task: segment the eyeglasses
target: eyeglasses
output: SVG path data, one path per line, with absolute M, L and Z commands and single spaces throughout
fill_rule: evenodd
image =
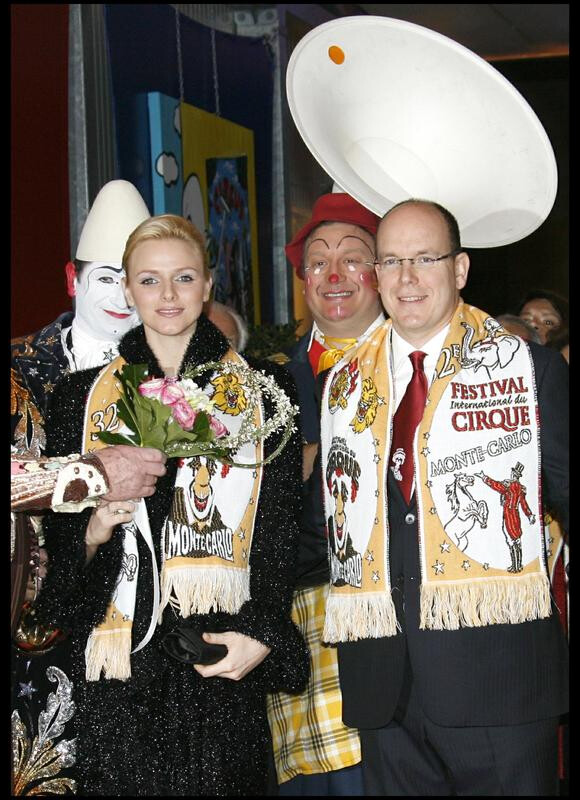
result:
M 382 261 L 376 260 L 375 265 L 381 270 L 393 270 L 401 266 L 404 261 L 408 261 L 412 265 L 422 269 L 428 268 L 432 266 L 436 263 L 456 255 L 463 251 L 459 248 L 451 251 L 447 254 L 435 257 L 423 255 L 415 258 L 405 258 L 385 257 Z
M 347 271 L 353 273 L 359 271 L 368 271 L 375 266 L 375 261 L 367 261 L 360 257 L 347 256 L 337 262 Z M 304 265 L 304 272 L 309 274 L 318 276 L 328 271 L 331 261 L 323 258 L 313 260 L 312 263 L 308 263 Z

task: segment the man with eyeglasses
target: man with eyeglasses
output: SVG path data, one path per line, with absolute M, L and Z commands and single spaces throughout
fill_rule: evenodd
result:
M 321 638 L 329 576 L 325 514 L 321 504 L 321 469 L 312 466 L 318 450 L 320 436 L 316 376 L 337 362 L 384 321 L 374 271 L 375 244 L 374 237 L 379 218 L 344 193 L 328 193 L 320 197 L 314 205 L 311 218 L 286 247 L 287 257 L 304 283 L 304 296 L 313 318 L 312 328 L 298 342 L 288 365 L 298 387 L 300 402 L 300 421 L 304 443 L 303 492 L 304 503 L 297 580 L 293 606 L 293 619 L 303 632 L 311 650 L 311 675 L 307 690 L 298 696 L 279 693 L 269 698 L 269 712 L 280 795 L 363 796 L 358 732 L 343 725 L 336 649 L 323 646 Z
M 351 541 L 351 564 L 333 565 L 323 639 L 337 645 L 344 723 L 360 730 L 365 795 L 557 795 L 557 728 L 559 715 L 567 711 L 567 647 L 550 590 L 546 566 L 549 544 L 543 535 L 541 505 L 546 498 L 567 523 L 568 369 L 560 355 L 506 333 L 490 316 L 460 299 L 469 271 L 469 257 L 461 247 L 457 223 L 451 213 L 434 202 L 411 200 L 396 205 L 384 216 L 378 228 L 376 270 L 380 295 L 390 319 L 331 371 L 326 380 L 321 405 L 321 448 L 323 476 L 332 475 L 337 466 L 357 476 L 358 492 L 344 502 Z M 515 566 L 501 526 L 505 510 L 491 487 L 476 477 L 483 472 L 499 486 L 516 468 L 523 477 L 520 489 L 531 514 L 522 521 L 521 558 Z M 370 397 L 375 400 L 365 428 L 359 424 L 361 404 L 368 409 Z M 331 489 L 324 483 L 325 507 L 331 508 Z

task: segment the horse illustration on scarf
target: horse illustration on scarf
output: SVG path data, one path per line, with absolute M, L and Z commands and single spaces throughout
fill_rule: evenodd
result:
M 484 530 L 486 528 L 489 511 L 485 501 L 476 501 L 470 493 L 467 487 L 473 486 L 475 477 L 460 473 L 454 476 L 455 480 L 446 486 L 447 498 L 451 505 L 453 516 L 444 526 L 446 533 L 456 539 L 458 548 L 464 553 L 469 543 L 467 536 L 477 521 Z

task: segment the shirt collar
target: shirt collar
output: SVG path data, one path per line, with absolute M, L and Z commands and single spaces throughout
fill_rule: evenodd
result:
M 320 344 L 324 344 L 324 335 L 323 333 L 315 321 L 313 321 L 312 326 L 311 334 L 308 346 L 309 351 L 315 338 Z M 358 339 L 359 343 L 380 325 L 385 322 L 385 317 L 382 311 L 377 317 Z
M 395 376 L 407 359 L 411 353 L 418 350 L 426 353 L 426 361 L 436 363 L 444 343 L 445 339 L 450 328 L 450 323 L 420 347 L 410 344 L 398 334 L 394 328 L 392 328 L 392 349 L 394 372 Z

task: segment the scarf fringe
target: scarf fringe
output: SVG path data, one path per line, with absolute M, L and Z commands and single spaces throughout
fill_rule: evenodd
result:
M 161 621 L 164 608 L 170 602 L 173 594 L 179 607 L 181 616 L 187 617 L 193 614 L 205 614 L 215 610 L 230 613 L 237 613 L 244 602 L 250 600 L 250 590 L 249 573 L 247 569 L 241 569 L 213 567 L 192 569 L 188 567 L 164 567 L 161 578 L 161 598 L 159 614 L 159 623 Z
M 396 617 L 395 608 L 390 594 L 366 594 L 361 596 L 339 595 L 331 593 L 327 601 L 325 623 L 322 638 L 323 642 L 331 644 L 339 642 L 354 641 L 367 638 L 379 638 L 396 635 L 397 631 L 401 629 Z
M 421 586 L 420 628 L 434 630 L 456 630 L 462 627 L 478 627 L 493 624 L 515 624 L 547 617 L 551 614 L 550 595 L 550 585 L 546 574 L 536 574 L 514 578 L 500 578 L 479 580 L 475 582 L 452 582 L 435 585 L 427 584 Z
M 130 661 L 131 643 L 131 628 L 112 630 L 93 630 L 87 642 L 85 653 L 86 671 L 85 676 L 87 681 L 98 681 L 103 670 L 105 679 L 117 679 L 125 681 L 131 677 L 131 665 Z

